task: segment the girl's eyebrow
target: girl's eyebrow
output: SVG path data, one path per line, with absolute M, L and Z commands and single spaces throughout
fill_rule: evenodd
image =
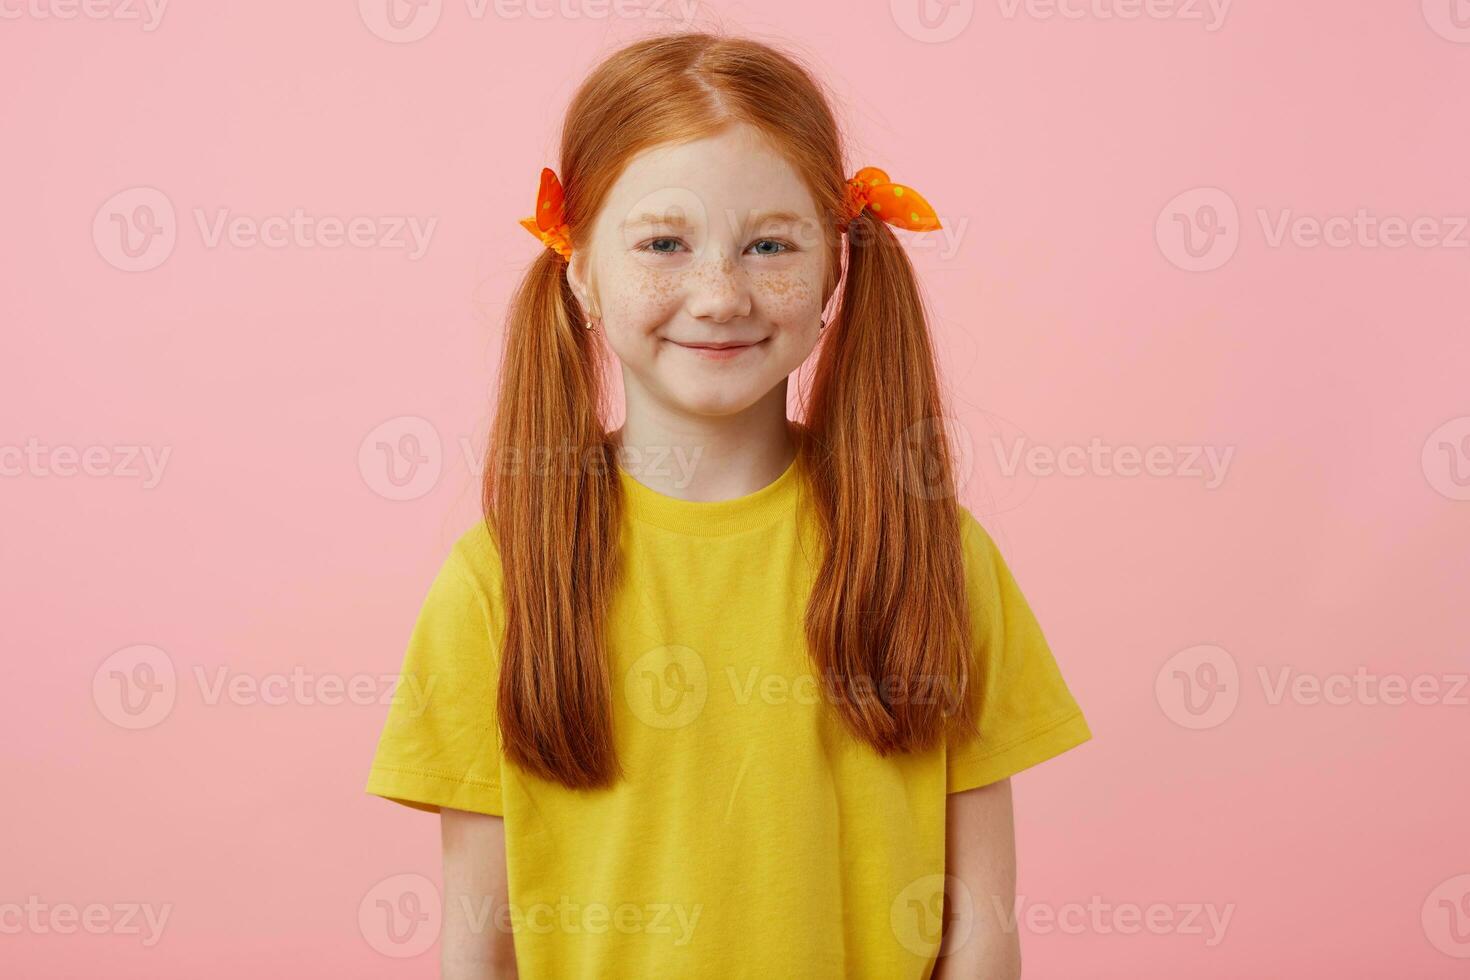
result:
M 687 228 L 688 223 L 681 212 L 671 211 L 663 214 L 645 213 L 630 217 L 624 221 L 621 227 L 625 229 L 646 225 L 669 226 Z
M 761 224 L 770 221 L 795 223 L 804 220 L 803 216 L 788 210 L 768 210 L 751 213 L 746 222 L 751 225 Z
M 623 229 L 649 225 L 688 228 L 689 224 L 681 212 L 675 210 L 661 214 L 647 212 L 630 217 L 621 224 Z M 805 219 L 801 214 L 788 210 L 763 210 L 750 213 L 744 222 L 748 227 L 769 222 L 799 223 Z M 736 223 L 733 211 L 730 216 L 732 226 Z

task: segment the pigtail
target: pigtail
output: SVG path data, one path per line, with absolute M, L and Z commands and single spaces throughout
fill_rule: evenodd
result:
M 502 746 L 506 757 L 534 774 L 580 789 L 608 785 L 619 775 L 612 734 L 611 690 L 604 624 L 618 573 L 618 526 L 621 497 L 614 452 L 597 412 L 605 397 L 605 367 L 594 332 L 581 327 L 563 259 L 547 248 L 533 263 L 511 302 L 500 374 L 499 397 L 484 474 L 482 507 L 500 554 L 506 614 L 497 697 Z
M 850 728 L 881 753 L 928 749 L 948 730 L 961 737 L 975 734 L 968 607 L 955 482 L 933 350 L 915 274 L 907 254 L 888 226 L 864 209 L 848 224 L 848 265 L 838 313 L 826 333 L 812 381 L 807 420 L 814 499 L 827 546 L 807 610 L 805 629 L 817 671 Z

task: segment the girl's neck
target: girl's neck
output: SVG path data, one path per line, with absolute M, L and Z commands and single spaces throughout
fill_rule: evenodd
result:
M 785 414 L 785 384 L 740 414 L 715 418 L 696 418 L 630 406 L 624 425 L 608 435 L 618 450 L 618 464 L 642 484 L 667 496 L 693 501 L 721 501 L 746 496 L 774 482 L 791 464 L 797 452 L 798 433 Z

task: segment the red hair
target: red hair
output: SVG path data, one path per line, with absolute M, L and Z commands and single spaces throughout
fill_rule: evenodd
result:
M 832 706 L 853 733 L 881 754 L 931 749 L 948 733 L 974 735 L 970 633 L 953 470 L 929 331 L 912 265 L 890 228 L 865 210 L 844 226 L 846 175 L 839 129 L 821 87 L 794 59 L 759 41 L 683 32 L 637 41 L 608 57 L 585 79 L 566 113 L 558 171 L 565 189 L 565 219 L 577 248 L 625 163 L 650 146 L 711 136 L 737 121 L 758 128 L 801 175 L 831 229 L 826 296 L 838 285 L 842 230 L 848 233 L 848 267 L 839 306 L 823 335 L 802 420 L 794 423 L 800 466 L 821 528 L 824 550 L 803 623 L 812 663 Z M 608 787 L 620 774 L 612 730 L 612 687 L 605 640 L 606 614 L 620 577 L 619 530 L 623 504 L 614 446 L 603 419 L 608 399 L 606 364 L 597 334 L 583 328 L 562 258 L 546 248 L 529 269 L 510 306 L 497 405 L 483 482 L 483 511 L 502 560 L 506 620 L 501 652 L 497 711 L 505 757 L 530 772 L 572 788 Z M 575 466 L 539 467 L 538 454 L 563 454 L 574 449 Z

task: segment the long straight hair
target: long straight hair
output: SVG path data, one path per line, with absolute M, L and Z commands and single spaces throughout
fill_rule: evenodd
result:
M 838 286 L 843 231 L 847 233 L 847 270 L 838 306 L 824 333 L 799 434 L 797 464 L 810 487 L 824 548 L 805 614 L 804 630 L 815 673 L 850 732 L 881 754 L 928 750 L 949 733 L 974 735 L 970 626 L 953 470 L 928 326 L 912 265 L 890 228 L 865 210 L 845 224 L 846 169 L 840 132 L 822 88 L 796 60 L 762 42 L 690 31 L 644 39 L 614 52 L 586 78 L 571 102 L 564 122 L 559 167 L 573 248 L 585 247 L 588 228 L 628 160 L 652 146 L 710 136 L 739 121 L 759 129 L 800 173 L 830 228 L 827 296 Z M 612 696 L 605 631 L 610 603 L 620 580 L 619 528 L 624 505 L 613 443 L 603 417 L 608 394 L 605 362 L 595 332 L 584 329 L 562 258 L 546 248 L 528 270 L 509 308 L 497 406 L 484 473 L 482 507 L 501 559 L 506 618 L 500 653 L 498 719 L 504 755 L 528 772 L 578 790 L 609 786 L 623 775 L 614 750 Z

